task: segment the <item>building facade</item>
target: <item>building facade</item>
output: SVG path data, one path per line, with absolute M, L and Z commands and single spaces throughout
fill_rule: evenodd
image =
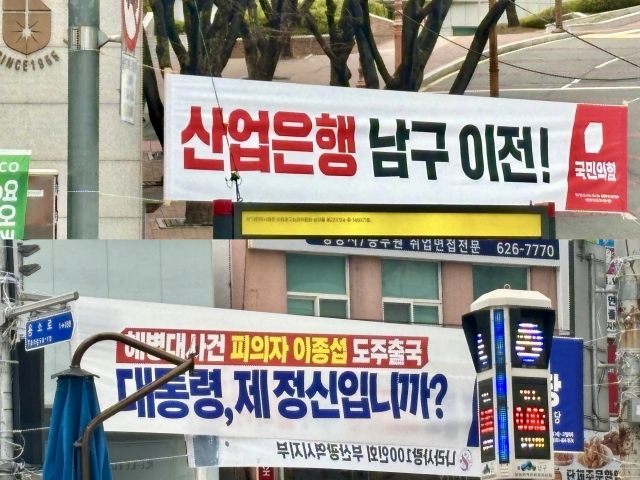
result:
M 0 149 L 32 150 L 31 169 L 54 169 L 59 176 L 58 215 L 58 238 L 67 238 L 67 233 L 68 85 L 68 2 L 64 0 L 2 0 L 3 20 L 0 24 L 0 122 L 3 126 L 0 132 Z M 141 163 L 142 133 L 141 76 L 139 72 L 134 125 L 120 120 L 121 44 L 108 43 L 100 49 L 99 130 L 99 183 L 100 195 L 99 238 L 143 239 L 143 221 Z M 120 35 L 122 30 L 121 2 L 116 0 L 104 1 L 100 2 L 100 29 L 109 36 Z M 136 52 L 138 66 L 142 65 L 142 49 L 139 41 Z M 30 24 L 30 31 L 24 30 L 25 20 Z
M 232 265 L 233 308 L 269 312 L 403 323 L 415 323 L 459 327 L 462 315 L 467 312 L 470 304 L 483 294 L 506 285 L 513 289 L 536 290 L 549 297 L 560 314 L 559 329 L 565 329 L 562 307 L 564 303 L 560 268 L 564 252 L 553 252 L 553 258 L 515 258 L 511 254 L 499 255 L 498 249 L 504 253 L 513 244 L 498 246 L 498 242 L 491 242 L 495 255 L 480 255 L 480 243 L 468 241 L 403 241 L 401 250 L 399 241 L 389 240 L 355 241 L 329 246 L 318 241 L 290 240 L 252 240 L 247 243 L 234 241 L 231 247 Z M 553 242 L 552 248 L 564 250 L 566 242 Z

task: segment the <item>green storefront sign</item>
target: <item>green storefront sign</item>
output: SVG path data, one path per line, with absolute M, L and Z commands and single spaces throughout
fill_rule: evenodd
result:
M 19 150 L 0 150 L 0 239 L 23 239 L 27 199 L 28 177 L 30 158 L 31 152 Z

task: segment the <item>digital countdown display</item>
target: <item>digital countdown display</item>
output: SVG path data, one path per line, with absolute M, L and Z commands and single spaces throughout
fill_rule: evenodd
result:
M 513 393 L 513 421 L 515 452 L 515 457 L 519 459 L 550 459 L 551 452 L 550 445 L 551 441 L 549 430 L 549 405 L 547 393 L 547 380 L 543 378 L 535 378 L 513 377 L 512 383 Z
M 492 378 L 478 382 L 479 408 L 479 426 L 480 430 L 481 460 L 483 463 L 495 460 L 496 455 L 495 450 L 495 417 L 493 387 L 493 380 Z
M 553 329 L 554 318 L 548 318 L 554 313 L 550 312 L 538 311 L 531 315 L 526 309 L 514 311 L 511 320 L 511 361 L 512 367 L 519 368 L 529 368 L 544 369 L 548 368 L 549 358 Z

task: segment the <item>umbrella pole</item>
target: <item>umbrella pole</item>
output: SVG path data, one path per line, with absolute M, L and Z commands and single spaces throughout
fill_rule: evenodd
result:
M 74 353 L 72 360 L 71 370 L 80 370 L 80 362 L 85 352 L 93 345 L 101 341 L 110 340 L 126 344 L 178 366 L 174 369 L 104 411 L 94 418 L 87 426 L 82 437 L 73 445 L 81 447 L 82 467 L 82 480 L 91 480 L 90 467 L 90 448 L 89 443 L 96 428 L 109 418 L 177 377 L 194 368 L 195 362 L 195 353 L 187 360 L 119 333 L 106 332 L 91 336 L 81 343 Z

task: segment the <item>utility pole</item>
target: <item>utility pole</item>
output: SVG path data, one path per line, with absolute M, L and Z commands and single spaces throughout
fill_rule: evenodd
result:
M 490 52 L 489 59 L 489 69 L 490 91 L 490 97 L 499 97 L 499 79 L 498 56 L 497 33 L 495 24 L 491 29 L 489 36 L 489 48 Z M 497 0 L 489 0 L 489 10 L 495 5 L 496 1 Z
M 99 199 L 99 111 L 99 46 L 98 42 L 99 22 L 99 0 L 68 0 L 69 18 L 68 113 L 68 192 L 67 197 L 68 219 L 68 239 L 98 239 Z
M 394 7 L 394 39 L 395 61 L 395 69 L 397 70 L 401 63 L 402 59 L 402 27 L 403 23 L 402 14 L 403 3 L 402 0 L 395 0 Z
M 563 28 L 563 23 L 562 4 L 562 0 L 555 0 L 556 27 L 553 33 L 561 33 L 564 31 Z
M 13 459 L 15 456 L 13 431 L 13 408 L 11 364 L 11 356 L 12 340 L 4 313 L 4 306 L 3 304 L 1 315 L 2 324 L 0 326 L 0 480 L 14 479 L 13 471 L 14 467 Z M 0 249 L 0 263 L 3 267 L 4 273 L 1 287 L 10 282 L 8 275 L 13 274 L 12 244 L 12 240 L 4 240 Z M 8 299 L 5 295 L 5 291 L 3 287 L 0 295 L 1 303 L 6 305 Z
M 637 412 L 629 412 L 630 402 L 637 401 L 640 396 L 640 264 L 634 265 L 635 259 L 623 259 L 622 273 L 620 281 L 619 295 L 622 311 L 620 316 L 616 363 L 616 367 L 619 383 L 619 433 L 622 441 L 621 452 L 622 467 L 621 472 L 621 480 L 627 480 L 637 479 L 640 474 L 640 424 L 628 422 L 628 414 Z

